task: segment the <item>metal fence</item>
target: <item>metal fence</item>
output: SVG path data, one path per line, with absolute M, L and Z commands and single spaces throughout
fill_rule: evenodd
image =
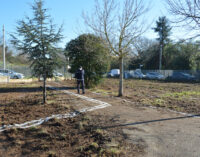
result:
M 141 69 L 141 71 L 143 74 L 147 74 L 149 72 L 157 72 L 161 74 L 166 78 L 173 75 L 174 72 L 182 72 L 190 74 L 194 76 L 199 80 L 200 80 L 200 70 L 149 70 Z M 31 78 L 32 76 L 32 72 L 30 67 L 28 66 L 13 66 L 12 64 L 8 64 L 6 67 L 6 69 L 12 70 L 16 72 L 24 74 L 25 78 Z M 66 79 L 71 78 L 73 78 L 73 74 L 69 73 L 67 69 L 63 65 L 63 67 L 56 70 L 58 72 L 62 74 Z M 131 75 L 131 74 L 133 74 L 135 70 L 129 70 L 125 71 L 126 74 L 130 74 L 130 75 L 126 75 L 126 77 L 124 77 L 128 79 L 132 78 Z M 0 63 L 0 69 L 3 69 L 2 65 Z
M 30 67 L 31 66 L 15 66 L 17 65 L 13 66 L 12 64 L 7 64 L 6 66 L 6 70 L 7 69 L 20 73 L 24 74 L 25 78 L 31 78 L 32 76 L 32 71 Z M 73 76 L 73 74 L 69 73 L 67 69 L 64 67 L 60 67 L 62 68 L 56 69 L 56 72 L 58 72 L 62 74 L 66 79 L 74 77 Z M 0 65 L 0 69 L 3 69 L 3 67 L 4 66 Z
M 145 74 L 149 72 L 157 72 L 163 75 L 164 75 L 165 78 L 172 75 L 173 73 L 178 72 L 182 72 L 190 74 L 196 77 L 196 78 L 200 78 L 200 70 L 140 70 Z
M 193 76 L 198 80 L 200 80 L 200 70 L 149 70 L 141 69 L 142 74 L 146 75 L 147 73 L 152 72 L 157 72 L 163 75 L 165 79 L 166 78 L 167 78 L 173 75 L 173 74 L 178 72 L 179 74 L 180 72 L 189 74 Z M 128 70 L 126 71 L 125 72 L 125 78 L 130 79 L 130 78 L 134 78 L 133 75 L 135 71 L 136 70 Z

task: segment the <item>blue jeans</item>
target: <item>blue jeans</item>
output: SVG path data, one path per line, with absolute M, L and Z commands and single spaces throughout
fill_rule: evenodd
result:
M 77 80 L 77 92 L 80 93 L 80 83 L 82 88 L 82 92 L 84 95 L 85 91 L 85 87 L 84 80 Z

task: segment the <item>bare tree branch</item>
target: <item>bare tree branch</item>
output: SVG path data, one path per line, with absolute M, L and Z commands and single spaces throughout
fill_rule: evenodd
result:
M 134 44 L 134 41 L 145 32 L 146 28 L 143 26 L 145 26 L 142 22 L 142 16 L 147 12 L 149 8 L 149 4 L 145 6 L 146 1 L 142 0 L 123 0 L 122 6 L 119 1 L 115 0 L 101 0 L 103 1 L 96 0 L 95 6 L 94 13 L 90 16 L 84 13 L 83 16 L 85 23 L 95 34 L 99 36 L 106 41 L 106 45 L 113 53 L 119 57 L 120 63 L 120 83 L 119 96 L 121 96 L 123 92 L 122 81 L 123 83 L 123 58 L 129 53 L 131 44 Z
M 200 0 L 165 0 L 167 3 L 169 8 L 168 8 L 170 13 L 176 17 L 174 22 L 182 24 L 182 26 L 186 26 L 187 27 L 191 30 L 200 30 Z M 197 34 L 199 35 L 195 35 L 195 37 L 200 36 L 200 33 Z

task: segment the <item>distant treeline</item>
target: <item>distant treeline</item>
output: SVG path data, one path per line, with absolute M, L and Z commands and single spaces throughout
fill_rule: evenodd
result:
M 200 70 L 200 42 L 198 41 L 190 41 L 188 42 L 180 41 L 175 43 L 171 42 L 166 45 L 165 48 L 162 58 L 162 69 L 165 70 Z M 131 58 L 130 56 L 126 58 L 124 62 L 125 62 L 124 66 L 125 70 L 137 69 L 138 68 L 142 67 L 142 69 L 158 69 L 159 67 L 159 55 L 160 47 L 158 42 L 147 39 L 140 39 L 140 40 L 137 44 L 137 54 L 134 54 Z M 114 58 L 112 61 L 111 65 L 111 69 L 118 68 L 118 60 Z
M 13 51 L 7 47 L 6 48 L 6 64 L 21 65 L 26 65 L 28 64 L 28 60 L 27 60 L 26 56 L 20 55 L 14 55 Z M 3 58 L 2 45 L 0 45 L 0 66 L 1 64 L 2 62 L 3 64 Z

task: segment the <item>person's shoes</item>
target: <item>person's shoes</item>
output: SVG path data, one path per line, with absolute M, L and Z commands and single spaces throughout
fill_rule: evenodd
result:
M 85 92 L 81 93 L 84 94 L 85 94 Z

